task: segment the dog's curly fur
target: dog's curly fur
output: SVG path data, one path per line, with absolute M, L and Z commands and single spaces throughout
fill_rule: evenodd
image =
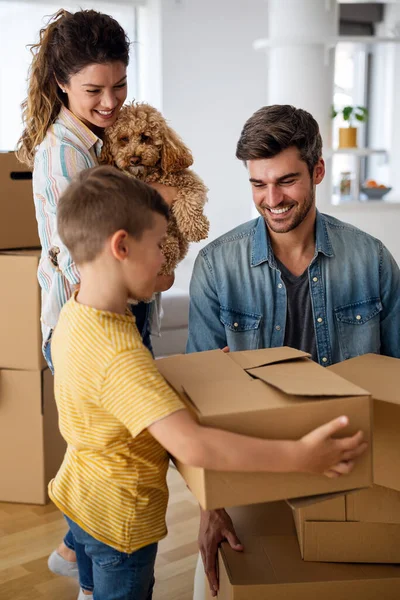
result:
M 178 193 L 172 205 L 166 241 L 163 247 L 165 262 L 161 274 L 171 274 L 178 263 L 186 256 L 190 242 L 196 242 L 206 238 L 209 230 L 209 221 L 203 213 L 203 208 L 207 198 L 207 189 L 201 179 L 188 168 L 194 162 L 191 153 L 179 137 L 167 124 L 160 112 L 150 105 L 143 103 L 131 103 L 122 108 L 115 124 L 106 130 L 101 159 L 102 163 L 114 165 L 128 174 L 148 183 L 157 182 L 178 188 Z

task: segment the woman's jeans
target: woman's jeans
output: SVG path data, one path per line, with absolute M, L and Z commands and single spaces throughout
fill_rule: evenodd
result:
M 92 561 L 87 555 L 83 546 L 76 542 L 73 533 L 69 530 L 64 538 L 64 543 L 68 548 L 76 553 L 79 569 L 80 582 L 81 588 L 87 591 L 91 591 L 94 589 L 93 576 L 93 568 Z M 142 302 L 136 305 L 131 305 L 132 312 L 136 319 L 136 325 L 142 337 L 144 344 L 150 351 L 153 354 L 149 329 L 149 315 L 151 304 Z M 47 364 L 54 375 L 54 369 L 51 357 L 51 335 L 44 347 L 44 354 Z
M 150 544 L 130 554 L 121 552 L 93 538 L 73 521 L 65 517 L 77 545 L 83 548 L 85 553 L 92 563 L 94 588 L 94 600 L 151 600 L 154 583 L 154 567 L 157 551 L 157 543 Z M 80 573 L 81 567 L 80 558 L 78 555 L 78 567 Z

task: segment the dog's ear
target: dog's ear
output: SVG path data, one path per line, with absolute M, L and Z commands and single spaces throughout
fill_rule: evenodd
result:
M 100 164 L 115 165 L 115 162 L 113 158 L 111 150 L 112 146 L 111 140 L 108 134 L 106 133 L 104 137 L 101 153 L 100 158 L 99 160 Z
M 193 164 L 193 158 L 191 153 L 180 138 L 168 125 L 167 128 L 161 152 L 161 169 L 166 173 L 177 172 L 187 168 Z

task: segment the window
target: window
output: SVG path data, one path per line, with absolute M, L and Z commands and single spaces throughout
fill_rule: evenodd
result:
M 334 120 L 333 129 L 333 147 L 338 148 L 339 127 L 348 127 L 340 111 L 346 106 L 368 106 L 368 81 L 370 54 L 366 45 L 358 43 L 339 43 L 336 50 L 335 61 L 334 90 L 333 106 L 339 113 Z M 341 202 L 354 199 L 352 193 L 343 193 L 343 185 L 347 178 L 352 179 L 359 176 L 363 181 L 366 176 L 366 160 L 362 161 L 361 165 L 356 165 L 357 157 L 347 154 L 334 156 L 332 168 L 333 181 L 336 193 L 334 197 L 335 202 L 339 202 L 339 195 Z M 359 147 L 365 147 L 367 143 L 367 137 L 368 131 L 366 125 L 362 123 L 357 123 L 357 141 Z M 361 172 L 357 171 L 361 166 Z
M 43 1 L 36 1 L 0 0 L 0 54 L 2 58 L 0 73 L 0 150 L 7 151 L 14 149 L 22 131 L 21 110 L 20 106 L 27 93 L 27 74 L 31 59 L 31 54 L 27 45 L 37 42 L 40 29 L 45 26 L 50 16 L 60 10 L 60 3 L 53 0 Z M 92 2 L 78 1 L 66 1 L 62 3 L 62 7 L 72 12 L 82 9 L 94 9 L 111 15 L 119 22 L 126 32 L 131 42 L 136 41 L 136 10 L 134 0 L 126 1 L 115 1 L 97 0 Z M 137 88 L 137 66 L 136 53 L 132 47 L 128 72 L 128 99 L 134 99 Z

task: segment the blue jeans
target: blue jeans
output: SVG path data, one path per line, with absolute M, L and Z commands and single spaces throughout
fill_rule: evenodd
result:
M 157 551 L 157 543 L 150 544 L 130 554 L 121 552 L 95 539 L 70 519 L 66 517 L 67 522 L 77 544 L 83 547 L 93 566 L 94 600 L 151 600 L 154 583 L 154 567 Z M 80 556 L 77 555 L 79 573 L 81 570 Z
M 92 561 L 87 555 L 83 546 L 76 542 L 73 533 L 69 530 L 65 536 L 63 541 L 68 548 L 76 553 L 79 569 L 80 582 L 81 588 L 87 591 L 93 591 L 94 586 L 93 577 L 93 568 Z M 149 329 L 149 322 L 150 304 L 142 302 L 136 305 L 131 305 L 132 312 L 136 319 L 136 325 L 142 337 L 144 345 L 153 353 Z M 54 368 L 51 356 L 51 333 L 49 339 L 45 342 L 43 353 L 50 370 L 54 375 Z

